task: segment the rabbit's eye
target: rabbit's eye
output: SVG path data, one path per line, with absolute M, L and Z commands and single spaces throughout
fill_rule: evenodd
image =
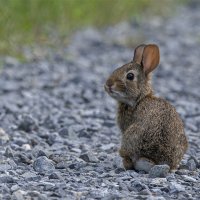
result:
M 134 74 L 132 73 L 128 73 L 126 77 L 128 80 L 133 80 L 134 78 Z

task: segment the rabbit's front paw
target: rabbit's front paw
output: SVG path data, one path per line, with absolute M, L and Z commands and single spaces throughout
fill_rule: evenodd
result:
M 123 160 L 123 164 L 125 169 L 128 170 L 134 169 L 133 161 L 132 160 L 129 155 L 125 150 L 121 148 L 119 151 L 119 153 Z
M 129 157 L 125 157 L 124 159 L 123 157 L 123 164 L 125 169 L 128 170 L 133 170 L 134 168 L 134 166 L 132 161 Z

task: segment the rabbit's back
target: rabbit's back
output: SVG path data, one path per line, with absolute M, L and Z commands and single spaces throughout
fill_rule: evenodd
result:
M 184 131 L 182 120 L 180 118 L 178 114 L 173 106 L 163 99 L 152 96 L 147 96 L 139 102 L 139 104 L 134 108 L 125 104 L 121 103 L 119 103 L 118 114 L 118 121 L 120 128 L 123 133 L 132 123 L 136 123 L 141 126 L 147 130 L 148 130 L 154 134 L 158 131 L 164 128 L 166 129 L 171 128 L 180 132 L 180 130 Z

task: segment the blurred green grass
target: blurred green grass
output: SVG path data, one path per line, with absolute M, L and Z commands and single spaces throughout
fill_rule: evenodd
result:
M 1 15 L 0 20 L 0 55 L 20 55 L 24 45 L 38 44 L 45 45 L 49 45 L 66 44 L 68 41 L 69 35 L 75 30 L 82 28 L 82 27 L 92 25 L 98 27 L 114 24 L 120 21 L 132 18 L 139 19 L 148 13 L 149 15 L 162 14 L 168 9 L 173 7 L 179 0 L 174 2 L 173 0 L 99 0 L 0 0 L 0 11 Z

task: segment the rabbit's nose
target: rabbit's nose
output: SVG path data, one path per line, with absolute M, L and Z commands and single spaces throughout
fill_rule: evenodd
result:
M 108 81 L 107 81 L 104 87 L 106 88 L 104 89 L 110 92 L 112 92 L 114 84 L 112 83 L 114 82 Z
M 109 86 L 105 84 L 104 87 L 106 91 L 112 92 L 112 86 Z
M 110 88 L 113 86 L 113 81 L 109 79 L 108 81 L 107 79 L 106 85 L 109 89 Z

